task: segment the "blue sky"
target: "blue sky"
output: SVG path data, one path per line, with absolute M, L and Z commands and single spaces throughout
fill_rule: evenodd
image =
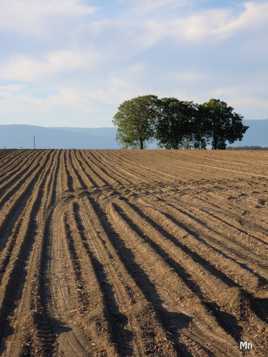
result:
M 268 48 L 267 44 L 268 24 L 268 1 L 209 0 L 59 0 L 0 0 L 0 124 L 22 123 L 49 126 L 70 126 L 93 127 L 111 126 L 113 116 L 122 100 L 149 93 L 161 96 L 174 96 L 180 99 L 203 102 L 213 97 L 225 100 L 247 119 L 257 119 L 268 118 Z

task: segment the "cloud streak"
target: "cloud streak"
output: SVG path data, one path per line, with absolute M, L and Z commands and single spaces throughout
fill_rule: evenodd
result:
M 0 50 L 0 121 L 38 123 L 48 120 L 55 125 L 107 126 L 112 125 L 112 116 L 122 100 L 145 93 L 154 93 L 160 96 L 176 96 L 182 99 L 204 101 L 211 97 L 216 96 L 228 100 L 239 111 L 247 117 L 268 117 L 266 86 L 268 75 L 268 67 L 266 61 L 268 50 L 264 45 L 268 28 L 268 1 L 249 1 L 243 2 L 225 1 L 213 2 L 209 0 L 196 1 L 154 0 L 112 0 L 108 3 L 94 0 L 61 0 L 57 1 L 25 0 L 0 0 L 0 40 L 3 45 Z
M 97 54 L 93 52 L 78 52 L 67 50 L 59 50 L 54 52 L 50 52 L 45 55 L 38 58 L 33 56 L 18 55 L 12 58 L 1 66 L 0 71 L 0 80 L 24 81 L 29 82 L 42 79 L 46 80 L 60 73 L 66 73 L 73 71 L 83 70 L 85 71 L 92 70 L 95 66 L 97 62 Z
M 79 0 L 60 0 L 56 1 L 52 0 L 1 0 L 0 5 L 0 29 L 8 31 L 14 31 L 20 33 L 26 33 L 33 36 L 48 30 L 47 26 L 49 22 L 58 19 L 79 18 L 82 16 L 92 15 L 96 9 L 95 7 L 84 3 Z

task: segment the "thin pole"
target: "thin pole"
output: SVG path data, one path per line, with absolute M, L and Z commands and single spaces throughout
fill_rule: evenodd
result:
M 35 136 L 34 137 L 34 141 L 33 148 L 36 149 L 36 145 Z

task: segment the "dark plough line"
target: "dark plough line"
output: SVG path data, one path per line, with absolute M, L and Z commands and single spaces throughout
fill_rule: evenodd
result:
M 225 330 L 227 334 L 231 335 L 235 340 L 239 340 L 240 336 L 239 332 L 240 330 L 237 322 L 235 317 L 221 310 L 217 303 L 209 304 L 206 298 L 203 294 L 198 284 L 193 280 L 191 275 L 185 270 L 185 268 L 175 261 L 156 243 L 147 236 L 143 232 L 126 214 L 122 209 L 122 208 L 113 203 L 113 205 L 116 211 L 124 220 L 135 233 L 143 240 L 162 258 L 165 263 L 173 269 L 173 270 L 184 283 L 192 292 L 195 295 L 199 298 L 204 307 L 208 313 L 212 313 L 216 318 L 220 326 Z M 230 328 L 229 321 L 232 320 L 232 328 Z
M 142 292 L 145 298 L 153 308 L 160 323 L 166 332 L 166 337 L 174 347 L 178 354 L 183 353 L 185 357 L 190 356 L 189 352 L 184 344 L 179 342 L 177 338 L 177 328 L 174 324 L 175 316 L 168 311 L 163 307 L 163 303 L 154 285 L 143 270 L 136 262 L 132 251 L 126 247 L 124 242 L 116 232 L 106 217 L 106 214 L 98 203 L 90 197 L 87 198 L 99 219 L 106 234 L 112 245 L 116 251 L 118 256 L 126 268 L 129 274 Z M 181 321 L 187 319 L 187 317 L 180 314 L 175 314 L 177 319 Z
M 100 287 L 102 294 L 104 310 L 104 315 L 108 323 L 109 331 L 110 336 L 112 341 L 115 345 L 118 352 L 120 356 L 131 356 L 133 351 L 131 342 L 132 340 L 132 334 L 126 327 L 128 320 L 126 316 L 121 313 L 117 302 L 114 295 L 113 289 L 106 275 L 105 269 L 103 265 L 96 256 L 91 250 L 86 237 L 85 233 L 85 229 L 82 222 L 80 214 L 80 208 L 77 203 L 73 203 L 73 211 L 76 223 L 77 228 L 81 238 L 83 244 L 91 263 L 95 273 L 96 278 Z
M 18 218 L 27 201 L 31 195 L 34 189 L 36 183 L 38 179 L 42 174 L 50 158 L 50 156 L 48 156 L 45 161 L 43 167 L 40 167 L 40 168 L 36 174 L 30 181 L 27 185 L 27 187 L 18 198 L 6 216 L 0 228 L 0 235 L 1 239 L 0 244 L 0 251 L 4 249 L 7 240 L 11 233 L 13 226 L 14 223 Z M 49 154 L 52 155 L 52 152 Z
M 0 319 L 1 323 L 0 338 L 0 352 L 4 349 L 4 338 L 13 332 L 10 323 L 9 318 L 15 310 L 17 303 L 20 300 L 27 277 L 27 266 L 29 262 L 29 258 L 32 252 L 38 230 L 38 226 L 36 219 L 38 213 L 40 209 L 43 195 L 43 191 L 47 181 L 46 171 L 43 171 L 43 176 L 41 184 L 39 186 L 38 193 L 32 208 L 31 211 L 28 228 L 21 246 L 20 251 L 9 278 L 1 308 L 0 309 Z M 47 173 L 49 170 L 48 165 L 46 165 Z

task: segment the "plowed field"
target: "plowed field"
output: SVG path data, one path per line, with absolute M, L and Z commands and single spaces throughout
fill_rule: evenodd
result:
M 24 356 L 228 356 L 267 356 L 268 269 L 268 152 L 240 151 L 217 152 L 207 151 L 116 151 L 4 150 L 0 152 L 0 355 L 9 357 Z M 239 350 L 240 340 L 252 343 L 252 350 L 245 352 Z

